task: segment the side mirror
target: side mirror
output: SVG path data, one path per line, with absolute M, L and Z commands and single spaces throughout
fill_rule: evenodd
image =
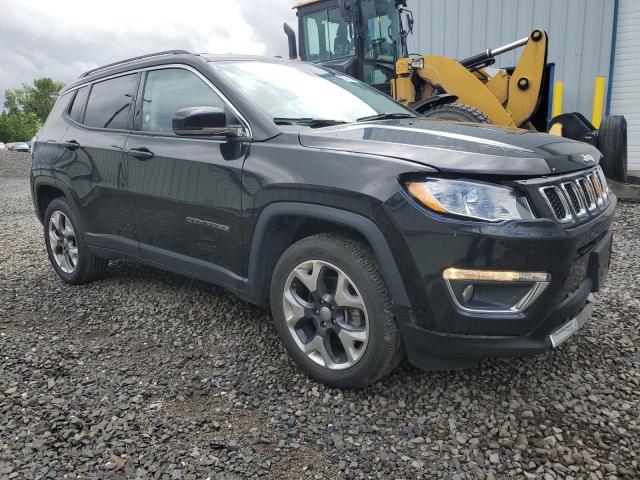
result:
M 173 130 L 177 135 L 192 136 L 202 136 L 206 135 L 231 137 L 240 135 L 240 128 L 228 125 L 226 115 L 224 111 L 218 107 L 204 106 L 198 106 L 196 107 L 188 107 L 177 110 L 174 114 L 172 120 L 172 126 Z
M 413 33 L 414 22 L 413 13 L 412 11 L 406 8 L 399 8 L 400 20 L 400 26 L 401 30 L 405 37 Z M 406 24 L 406 30 L 405 27 L 405 22 Z
M 413 33 L 414 23 L 413 12 L 409 10 L 406 10 L 407 19 L 408 29 L 409 34 L 411 34 Z
M 351 22 L 354 20 L 355 8 L 355 2 L 352 0 L 339 0 L 338 5 L 339 11 L 343 19 L 347 22 Z

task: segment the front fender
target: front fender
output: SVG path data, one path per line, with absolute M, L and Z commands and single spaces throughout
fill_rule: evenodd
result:
M 266 266 L 262 252 L 270 223 L 280 217 L 292 216 L 316 219 L 328 222 L 354 230 L 360 234 L 368 241 L 379 264 L 383 277 L 391 295 L 394 305 L 402 307 L 410 307 L 408 295 L 394 257 L 385 238 L 379 228 L 369 219 L 355 213 L 331 207 L 313 204 L 286 202 L 277 202 L 264 207 L 258 218 L 251 245 L 248 263 L 248 282 L 252 291 L 260 291 L 260 272 L 263 272 Z

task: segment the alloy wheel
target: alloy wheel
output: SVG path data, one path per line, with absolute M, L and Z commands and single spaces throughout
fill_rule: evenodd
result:
M 287 279 L 283 296 L 283 306 L 288 329 L 298 347 L 315 363 L 330 370 L 341 370 L 354 366 L 362 357 L 367 347 L 369 336 L 369 325 L 366 307 L 363 299 L 355 284 L 341 269 L 327 262 L 319 260 L 310 260 L 300 264 L 293 269 Z
M 50 217 L 48 229 L 49 243 L 53 257 L 58 267 L 64 272 L 68 274 L 73 273 L 77 265 L 78 259 L 78 249 L 75 232 L 72 224 L 70 220 L 65 214 L 60 211 L 55 211 Z

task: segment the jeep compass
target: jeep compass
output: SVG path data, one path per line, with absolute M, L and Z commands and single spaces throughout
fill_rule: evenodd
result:
M 265 57 L 197 55 L 180 50 L 138 57 L 91 70 L 63 90 L 34 143 L 31 182 L 35 210 L 44 227 L 44 240 L 53 269 L 68 284 L 81 284 L 98 278 L 111 259 L 125 258 L 221 285 L 249 302 L 270 308 L 277 333 L 294 361 L 311 376 L 333 387 L 361 388 L 385 376 L 406 357 L 414 365 L 427 370 L 466 368 L 486 357 L 530 356 L 558 346 L 587 322 L 593 307 L 592 293 L 601 288 L 609 266 L 615 201 L 599 165 L 601 153 L 587 144 L 545 134 L 481 124 L 440 122 L 424 119 L 374 89 L 345 75 L 305 63 Z

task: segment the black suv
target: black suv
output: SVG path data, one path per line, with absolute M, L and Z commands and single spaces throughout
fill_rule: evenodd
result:
M 365 84 L 344 75 L 309 64 L 273 58 L 199 55 L 175 50 L 131 59 L 87 72 L 64 89 L 35 143 L 31 179 L 32 196 L 52 265 L 62 280 L 75 285 L 97 278 L 110 259 L 127 258 L 221 285 L 247 301 L 270 307 L 279 336 L 296 363 L 314 378 L 338 387 L 362 387 L 386 375 L 404 358 L 424 369 L 464 368 L 487 356 L 528 356 L 557 346 L 581 326 L 593 310 L 591 293 L 601 288 L 609 264 L 615 203 L 599 166 L 600 152 L 588 145 L 545 134 L 483 125 L 428 121 Z

